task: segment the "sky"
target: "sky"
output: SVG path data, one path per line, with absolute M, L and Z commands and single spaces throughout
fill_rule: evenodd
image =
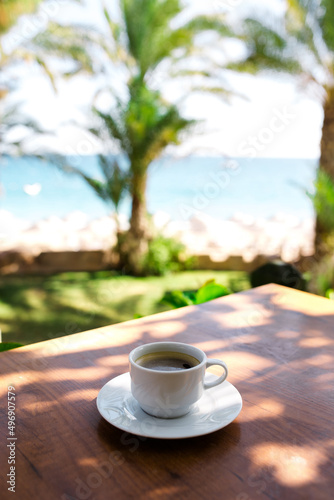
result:
M 323 115 L 321 100 L 315 89 L 301 85 L 300 79 L 281 75 L 267 76 L 254 76 L 229 73 L 225 75 L 227 82 L 241 97 L 236 96 L 228 104 L 212 96 L 201 96 L 197 94 L 187 100 L 183 107 L 183 112 L 187 117 L 202 120 L 197 133 L 185 139 L 179 148 L 170 148 L 167 152 L 178 155 L 198 154 L 203 155 L 221 155 L 235 157 L 310 158 L 319 158 Z M 56 96 L 50 84 L 33 66 L 27 75 L 21 88 L 13 94 L 12 99 L 24 102 L 24 110 L 36 118 L 47 128 L 58 132 L 44 143 L 51 148 L 67 154 L 94 154 L 104 149 L 92 136 L 79 128 L 65 123 L 75 120 L 82 123 L 87 120 L 87 107 L 96 91 L 96 81 L 90 78 L 79 76 L 65 82 L 59 82 Z M 96 7 L 96 0 L 85 0 L 85 7 L 74 6 L 67 0 L 51 0 L 42 5 L 37 18 L 29 17 L 23 18 L 14 33 L 28 35 L 51 19 L 73 19 L 73 22 L 86 22 L 97 26 L 101 26 L 101 13 Z M 248 9 L 252 11 L 260 2 L 245 0 L 210 0 L 204 4 L 216 11 L 226 10 L 232 15 L 238 15 Z M 266 6 L 276 12 L 280 12 L 284 4 L 284 0 L 267 0 Z M 170 85 L 164 88 L 165 95 L 173 101 L 178 94 L 178 89 Z M 190 9 L 195 13 L 203 10 L 203 2 L 192 0 Z M 32 153 L 41 146 L 40 138 L 29 142 L 29 148 Z M 4 42 L 8 45 L 15 39 L 12 31 Z

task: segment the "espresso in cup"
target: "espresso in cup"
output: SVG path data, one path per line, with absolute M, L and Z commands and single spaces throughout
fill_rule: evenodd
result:
M 202 350 L 192 345 L 175 342 L 156 342 L 142 345 L 134 349 L 129 355 L 131 383 L 131 393 L 145 412 L 156 417 L 165 418 L 176 418 L 187 414 L 195 403 L 199 400 L 205 390 L 210 389 L 225 381 L 228 373 L 227 365 L 220 359 L 208 359 Z M 223 373 L 212 381 L 207 381 L 205 376 L 207 367 L 218 365 L 223 369 Z
M 186 353 L 180 352 L 166 351 L 161 352 L 153 352 L 145 354 L 136 359 L 136 364 L 145 368 L 160 371 L 174 371 L 185 370 L 190 369 L 198 365 L 200 361 L 194 357 Z

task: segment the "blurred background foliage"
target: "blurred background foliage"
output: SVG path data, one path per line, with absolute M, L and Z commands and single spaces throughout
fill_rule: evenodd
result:
M 120 19 L 114 20 L 110 3 L 98 3 L 108 30 L 107 35 L 71 20 L 61 23 L 50 22 L 47 28 L 10 53 L 1 52 L 0 65 L 4 67 L 14 61 L 32 58 L 46 73 L 55 89 L 61 79 L 81 73 L 105 76 L 104 85 L 99 88 L 93 100 L 87 130 L 102 141 L 107 153 L 99 156 L 103 180 L 92 178 L 69 163 L 67 158 L 53 157 L 53 161 L 70 173 L 81 176 L 99 196 L 116 211 L 123 196 L 127 193 L 131 196 L 132 206 L 129 231 L 118 231 L 117 249 L 123 271 L 137 275 L 154 275 L 150 278 L 135 278 L 109 273 L 102 275 L 83 274 L 48 277 L 0 278 L 0 310 L 4 325 L 3 332 L 8 340 L 31 342 L 88 329 L 181 305 L 201 303 L 201 297 L 209 298 L 248 288 L 249 282 L 245 273 L 203 273 L 188 270 L 196 264 L 179 242 L 159 235 L 151 226 L 146 207 L 146 186 L 149 165 L 171 144 L 179 144 L 195 122 L 182 115 L 181 107 L 166 100 L 161 91 L 161 81 L 178 79 L 185 94 L 198 91 L 211 93 L 227 100 L 233 95 L 233 88 L 227 87 L 223 72 L 232 70 L 249 73 L 279 73 L 292 74 L 317 88 L 323 103 L 324 117 L 321 145 L 320 166 L 312 198 L 317 219 L 316 253 L 307 265 L 308 290 L 332 298 L 334 285 L 334 8 L 331 0 L 287 0 L 285 13 L 278 17 L 264 8 L 257 10 L 254 15 L 229 24 L 225 15 L 199 15 L 190 19 L 180 16 L 184 5 L 178 0 L 119 0 Z M 217 47 L 224 38 L 243 41 L 245 48 L 244 56 L 239 60 L 219 65 L 211 57 L 207 47 L 197 44 L 198 35 L 209 32 L 215 34 Z M 35 0 L 0 0 L 0 35 L 4 35 L 17 21 L 21 15 L 34 13 L 41 2 Z M 6 131 L 18 123 L 16 115 L 10 112 L 1 116 L 0 141 L 4 141 Z M 109 158 L 110 146 L 116 144 L 129 161 L 125 169 Z M 71 64 L 59 72 L 52 69 L 48 62 L 54 57 Z M 99 107 L 99 97 L 104 93 L 111 97 L 113 104 L 107 112 Z M 122 89 L 110 77 L 110 67 L 121 69 Z M 114 287 L 119 291 L 109 301 L 100 300 L 106 287 Z M 39 134 L 44 133 L 32 119 L 19 122 Z M 4 99 L 11 89 L 11 84 L 0 88 L 0 98 Z M 163 80 L 156 72 L 165 70 Z M 194 56 L 199 63 L 195 68 L 192 64 Z M 202 283 L 215 277 L 217 282 Z
M 155 159 L 159 158 L 168 146 L 180 144 L 185 134 L 190 132 L 196 121 L 184 116 L 181 105 L 170 102 L 162 92 L 161 87 L 164 81 L 179 81 L 179 88 L 185 96 L 197 92 L 215 94 L 226 100 L 232 93 L 220 73 L 224 68 L 217 65 L 210 54 L 209 46 L 198 43 L 198 36 L 204 33 L 215 33 L 218 43 L 225 37 L 236 36 L 222 14 L 198 14 L 183 17 L 184 6 L 180 0 L 120 0 L 118 18 L 114 15 L 112 3 L 98 3 L 96 8 L 101 9 L 107 32 L 103 34 L 86 26 L 52 23 L 46 31 L 35 39 L 36 45 L 44 50 L 46 54 L 57 54 L 72 61 L 75 67 L 79 62 L 79 70 L 90 70 L 96 74 L 107 75 L 105 82 L 98 90 L 91 104 L 91 118 L 88 130 L 103 142 L 104 149 L 116 147 L 125 160 L 123 169 L 119 167 L 106 170 L 107 155 L 100 162 L 103 169 L 104 181 L 103 185 L 77 168 L 66 167 L 68 171 L 77 172 L 107 203 L 116 199 L 110 188 L 115 181 L 131 198 L 130 228 L 119 237 L 117 248 L 123 269 L 134 275 L 142 275 L 150 271 L 149 261 L 153 261 L 152 252 L 161 246 L 161 239 L 154 243 L 147 215 L 146 200 L 146 191 L 149 166 Z M 98 103 L 101 95 L 108 96 L 113 103 L 108 111 L 102 110 Z M 116 82 L 110 72 L 111 68 L 120 75 Z M 170 251 L 170 242 L 166 241 L 166 252 Z M 82 58 L 90 62 L 82 66 Z M 80 51 L 72 49 L 80 46 Z M 100 52 L 100 59 L 95 57 Z
M 31 13 L 35 11 L 37 7 L 41 2 L 41 0 L 0 0 L 0 35 L 7 32 L 9 28 L 13 26 L 21 15 Z
M 214 285 L 219 293 L 227 289 L 236 292 L 250 288 L 247 273 L 236 271 L 192 271 L 172 273 L 162 277 L 149 277 L 137 278 L 110 271 L 91 273 L 65 273 L 52 276 L 16 276 L 0 277 L 0 311 L 3 339 L 7 342 L 19 342 L 27 344 L 88 330 L 172 309 L 175 305 L 162 300 L 166 292 L 173 290 L 198 290 L 209 280 L 215 279 L 220 285 Z M 204 295 L 205 290 L 201 290 L 202 301 L 213 298 L 212 293 Z
M 316 235 L 317 241 L 315 254 L 312 258 L 311 264 L 306 275 L 308 280 L 308 291 L 324 296 L 330 299 L 334 299 L 333 289 L 334 287 L 334 183 L 331 177 L 321 169 L 319 169 L 315 183 L 313 193 L 308 193 L 313 202 L 316 215 L 317 215 L 317 230 Z
M 312 201 L 317 215 L 319 226 L 319 230 L 323 233 L 330 233 L 334 232 L 334 182 L 330 176 L 320 168 L 318 171 L 316 180 L 314 184 L 314 192 L 308 194 Z

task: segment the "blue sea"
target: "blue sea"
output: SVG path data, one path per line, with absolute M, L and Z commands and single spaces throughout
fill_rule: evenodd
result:
M 239 213 L 250 215 L 256 218 L 269 218 L 281 213 L 291 215 L 303 220 L 314 216 L 311 202 L 305 191 L 312 191 L 318 161 L 305 159 L 230 159 L 211 157 L 193 157 L 179 159 L 165 158 L 152 164 L 149 171 L 147 191 L 147 199 L 148 211 L 153 214 L 159 211 L 167 212 L 173 220 L 186 220 L 199 213 L 203 213 L 221 219 L 228 219 Z M 35 222 L 53 215 L 63 217 L 73 211 L 80 210 L 88 215 L 89 219 L 94 219 L 110 213 L 111 207 L 106 205 L 80 177 L 72 174 L 66 174 L 50 163 L 31 157 L 12 158 L 4 157 L 0 164 L 0 180 L 2 187 L 0 198 L 0 208 L 8 211 L 17 217 Z M 101 178 L 97 157 L 83 156 L 72 158 L 73 164 L 92 176 Z M 121 213 L 130 214 L 130 199 L 126 197 L 121 207 Z M 39 192 L 34 195 L 24 192 L 34 190 Z

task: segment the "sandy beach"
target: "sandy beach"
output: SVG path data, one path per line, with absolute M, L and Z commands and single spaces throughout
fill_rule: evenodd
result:
M 272 258 L 279 258 L 287 262 L 297 261 L 300 257 L 313 255 L 313 246 L 315 222 L 312 218 L 302 220 L 284 213 L 278 213 L 270 219 L 257 218 L 238 211 L 230 220 L 220 220 L 205 214 L 200 214 L 183 221 L 171 220 L 168 214 L 160 211 L 152 217 L 157 230 L 168 236 L 174 237 L 182 241 L 191 255 L 209 256 L 212 262 L 225 261 L 228 257 L 239 256 L 246 262 L 251 262 L 258 254 Z M 74 211 L 64 218 L 52 216 L 33 225 L 23 219 L 16 218 L 7 210 L 0 210 L 0 252 L 17 251 L 34 256 L 47 251 L 75 251 L 108 250 L 116 243 L 116 224 L 114 216 L 106 216 L 90 221 L 84 212 Z M 120 216 L 121 229 L 127 229 L 128 223 L 126 217 Z

